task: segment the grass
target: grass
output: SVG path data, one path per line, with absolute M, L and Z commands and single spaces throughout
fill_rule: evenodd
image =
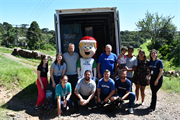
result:
M 180 77 L 177 78 L 173 77 L 164 77 L 163 79 L 163 83 L 162 88 L 167 91 L 176 93 L 180 94 Z
M 2 85 L 6 87 L 8 88 L 6 89 L 12 89 L 13 86 L 16 86 L 17 88 L 24 89 L 30 85 L 30 84 L 34 84 L 37 78 L 37 75 L 33 73 L 33 70 L 17 62 L 10 59 L 8 59 L 2 56 L 0 56 L 0 62 L 1 60 L 0 64 L 1 68 L 0 66 L 0 78 L 1 80 L 0 85 Z M 26 90 L 28 91 L 26 92 L 30 91 L 34 91 L 36 90 L 32 90 L 37 88 L 30 88 Z
M 51 51 L 43 50 L 37 50 L 35 51 L 43 52 L 45 54 L 53 56 L 56 56 L 56 51 L 53 51 L 49 50 Z
M 3 53 L 12 53 L 13 49 L 11 49 L 4 47 L 0 47 L 0 52 Z

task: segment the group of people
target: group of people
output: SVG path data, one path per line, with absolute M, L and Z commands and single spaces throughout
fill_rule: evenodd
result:
M 58 110 L 58 117 L 66 110 L 67 106 L 77 111 L 79 110 L 78 100 L 80 105 L 85 106 L 92 108 L 93 106 L 98 105 L 102 106 L 107 103 L 111 105 L 113 103 L 121 108 L 124 100 L 129 100 L 129 112 L 134 114 L 133 107 L 134 103 L 139 103 L 139 90 L 141 91 L 142 105 L 144 105 L 145 92 L 145 88 L 149 83 L 152 92 L 152 96 L 151 103 L 149 109 L 150 112 L 155 110 L 156 106 L 157 96 L 157 92 L 161 86 L 163 81 L 163 64 L 161 60 L 157 58 L 157 52 L 155 49 L 151 50 L 150 55 L 150 60 L 147 59 L 144 51 L 140 49 L 137 59 L 133 54 L 134 49 L 132 46 L 126 47 L 121 47 L 121 53 L 117 58 L 116 54 L 112 53 L 112 46 L 108 43 L 105 48 L 105 53 L 101 54 L 98 60 L 98 63 L 94 62 L 93 64 L 93 68 L 97 67 L 97 73 L 99 80 L 93 79 L 91 70 L 85 70 L 83 78 L 78 79 L 77 67 L 79 66 L 78 62 L 79 58 L 79 54 L 73 51 L 76 49 L 74 44 L 70 43 L 68 47 L 68 52 L 63 54 L 58 53 L 55 60 L 52 64 L 50 68 L 50 83 L 52 94 L 52 106 Z M 39 105 L 42 104 L 43 109 L 47 109 L 44 104 L 46 95 L 46 90 L 48 82 L 47 76 L 48 70 L 48 60 L 47 56 L 43 56 L 41 62 L 37 68 L 37 77 L 38 98 L 34 110 L 39 111 Z M 135 92 L 132 92 L 132 84 L 134 83 L 136 87 Z

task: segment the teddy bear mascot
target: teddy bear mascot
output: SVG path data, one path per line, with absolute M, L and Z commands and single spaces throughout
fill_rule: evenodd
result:
M 95 60 L 92 58 L 95 54 L 97 49 L 97 42 L 95 38 L 93 37 L 88 36 L 84 36 L 83 39 L 82 37 L 79 43 L 79 51 L 82 57 L 82 58 L 79 59 L 77 66 L 78 79 L 84 78 L 84 73 L 86 70 L 90 70 L 92 75 L 91 74 L 91 79 L 93 79 L 96 83 L 96 71 L 97 71 L 96 69 L 97 65 Z

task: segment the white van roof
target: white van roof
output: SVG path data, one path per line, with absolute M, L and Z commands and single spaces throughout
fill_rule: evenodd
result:
M 103 7 L 99 8 L 84 8 L 78 9 L 80 8 L 74 9 L 58 9 L 57 8 L 56 13 L 62 14 L 75 13 L 81 13 L 96 12 L 111 12 L 116 11 L 116 8 L 118 7 Z

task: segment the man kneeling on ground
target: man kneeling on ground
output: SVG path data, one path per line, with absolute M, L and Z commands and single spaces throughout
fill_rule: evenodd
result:
M 131 91 L 131 82 L 130 80 L 126 78 L 127 74 L 127 70 L 125 69 L 121 69 L 120 74 L 120 78 L 117 78 L 115 82 L 116 90 L 116 95 L 118 96 L 114 97 L 113 96 L 113 100 L 120 101 L 125 100 L 129 100 L 129 111 L 130 113 L 134 113 L 133 108 L 134 101 L 136 96 L 135 93 L 129 91 Z M 121 105 L 120 103 L 119 108 L 121 108 L 123 103 L 121 101 Z
M 78 100 L 80 100 L 80 105 L 89 107 L 93 107 L 95 104 L 94 96 L 96 89 L 96 84 L 91 78 L 91 72 L 90 70 L 86 70 L 84 74 L 84 78 L 83 78 L 79 80 L 78 81 L 75 88 L 75 96 L 74 94 L 72 98 L 73 100 L 75 109 L 74 113 L 75 112 L 79 110 L 78 104 Z
M 109 101 L 113 102 L 112 101 L 111 97 L 115 94 L 115 81 L 114 83 L 113 79 L 110 78 L 110 72 L 107 68 L 104 72 L 103 76 L 104 76 L 103 78 L 98 81 L 97 92 L 97 97 L 94 98 L 98 101 L 98 104 L 103 103 L 105 104 L 106 103 Z

